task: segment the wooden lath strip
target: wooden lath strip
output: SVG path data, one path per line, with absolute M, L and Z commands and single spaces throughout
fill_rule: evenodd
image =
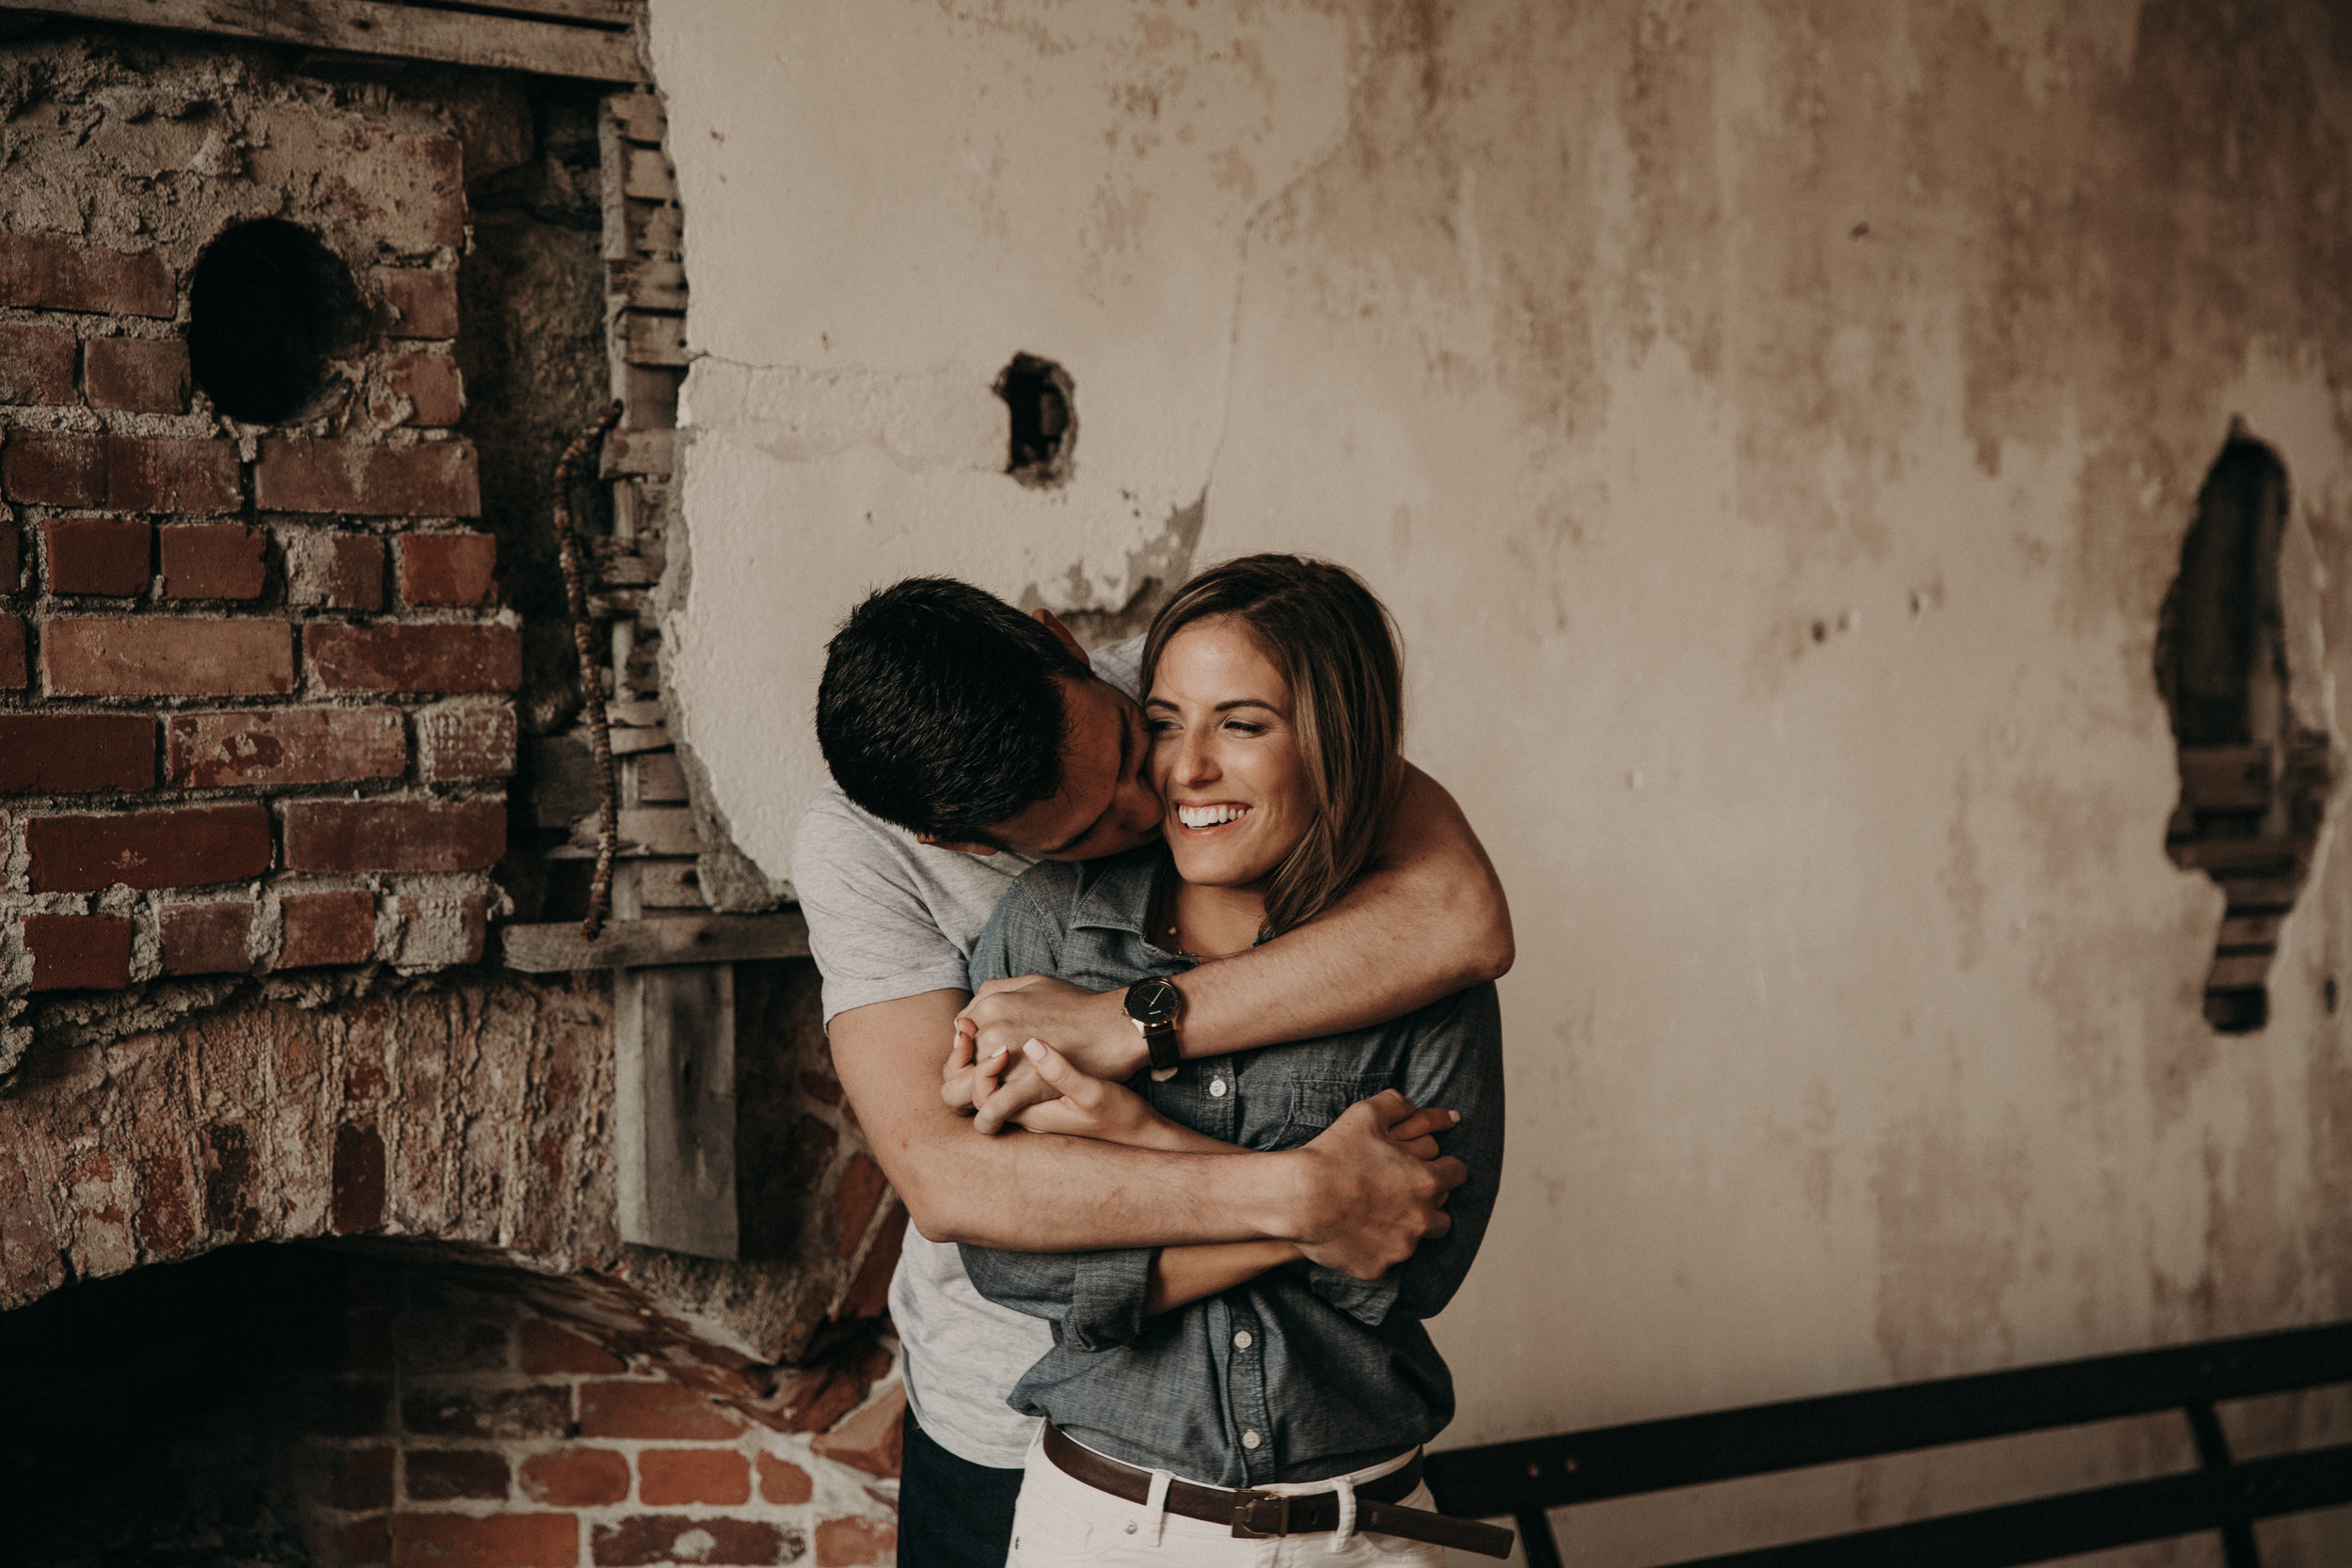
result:
M 421 8 L 378 0 L 0 0 L 0 10 L 48 12 L 86 20 L 262 40 L 367 55 L 438 60 L 456 64 L 607 82 L 647 82 L 634 33 L 580 24 L 605 21 L 612 7 L 588 0 L 539 0 L 528 5 L 501 4 L 501 9 L 541 11 L 560 21 Z

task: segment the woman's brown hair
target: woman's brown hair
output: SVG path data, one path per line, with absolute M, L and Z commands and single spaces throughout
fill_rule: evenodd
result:
M 1246 628 L 1292 688 L 1294 722 L 1317 810 L 1308 832 L 1271 874 L 1265 896 L 1267 936 L 1279 935 L 1312 918 L 1343 894 L 1371 863 L 1401 784 L 1402 684 L 1397 638 L 1386 606 L 1351 572 L 1333 563 L 1291 555 L 1259 554 L 1226 562 L 1189 580 L 1156 616 L 1147 637 L 1141 667 L 1147 689 L 1166 644 L 1183 627 L 1214 617 L 1232 616 Z

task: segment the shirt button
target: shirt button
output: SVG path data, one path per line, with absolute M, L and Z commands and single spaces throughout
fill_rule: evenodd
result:
M 1254 1430 L 1248 1430 L 1242 1433 L 1241 1442 L 1246 1449 L 1254 1450 L 1261 1446 L 1262 1439 L 1260 1433 Z
M 1232 1341 L 1236 1348 L 1246 1350 L 1253 1343 L 1253 1337 L 1248 1331 L 1243 1330 L 1235 1333 Z
M 1209 1093 L 1214 1098 L 1221 1098 L 1227 1093 L 1228 1087 L 1227 1082 L 1221 1078 L 1213 1080 L 1209 1086 Z
M 1138 1527 L 1136 1521 L 1129 1520 L 1123 1526 L 1124 1532 L 1130 1534 L 1136 1534 Z

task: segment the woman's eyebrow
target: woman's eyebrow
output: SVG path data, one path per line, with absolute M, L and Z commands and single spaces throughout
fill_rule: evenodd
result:
M 1246 707 L 1263 708 L 1279 716 L 1282 710 L 1276 705 L 1263 699 L 1249 698 L 1241 698 L 1228 701 L 1216 705 L 1215 711 L 1225 712 Z

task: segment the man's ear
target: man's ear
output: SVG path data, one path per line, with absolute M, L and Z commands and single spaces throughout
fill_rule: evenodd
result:
M 1083 666 L 1090 663 L 1088 653 L 1070 630 L 1051 610 L 1041 607 L 1031 612 L 1033 618 L 1049 629 Z
M 986 844 L 951 841 L 945 841 L 930 833 L 916 833 L 917 840 L 928 847 L 980 856 L 993 856 L 999 852 L 997 847 Z

